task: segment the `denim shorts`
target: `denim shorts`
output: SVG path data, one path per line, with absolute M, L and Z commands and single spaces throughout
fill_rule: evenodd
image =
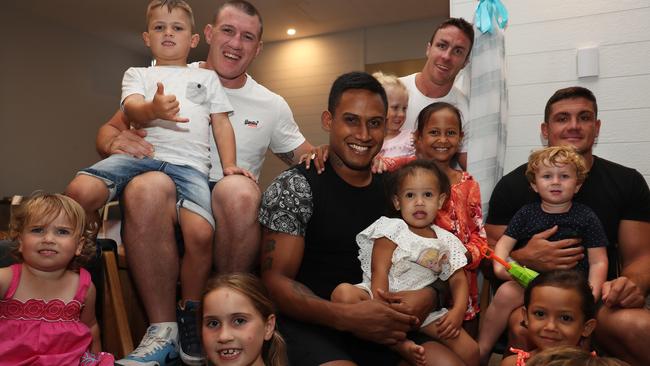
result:
M 140 159 L 124 154 L 115 154 L 77 173 L 95 177 L 105 182 L 109 190 L 108 202 L 115 197 L 119 197 L 130 180 L 143 173 L 154 171 L 159 171 L 168 175 L 175 183 L 177 195 L 177 210 L 182 207 L 191 211 L 206 219 L 214 229 L 215 223 L 211 210 L 211 194 L 208 184 L 208 176 L 189 166 L 183 165 L 177 165 L 147 157 Z

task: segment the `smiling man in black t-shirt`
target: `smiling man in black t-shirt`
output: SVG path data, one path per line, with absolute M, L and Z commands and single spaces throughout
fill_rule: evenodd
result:
M 327 110 L 322 115 L 323 128 L 329 132 L 329 157 L 322 175 L 299 166 L 289 169 L 276 178 L 264 193 L 259 218 L 264 229 L 261 263 L 262 279 L 280 310 L 279 329 L 287 341 L 291 365 L 345 364 L 372 365 L 396 365 L 400 359 L 386 345 L 402 340 L 433 307 L 434 292 L 432 288 L 390 294 L 392 305 L 372 299 L 355 304 L 334 303 L 329 301 L 332 290 L 341 282 L 356 283 L 361 281 L 361 272 L 355 236 L 383 214 L 385 205 L 382 176 L 371 173 L 371 161 L 381 148 L 385 134 L 386 98 L 383 88 L 371 75 L 355 72 L 342 75 L 333 83 Z M 445 347 L 435 342 L 426 342 L 424 346 L 429 358 L 445 365 L 462 365 L 460 359 Z
M 608 281 L 603 287 L 602 299 L 606 306 L 599 311 L 596 338 L 600 347 L 633 365 L 650 365 L 650 353 L 644 343 L 650 336 L 650 311 L 644 308 L 644 299 L 650 287 L 650 277 L 648 269 L 650 265 L 650 191 L 644 177 L 635 170 L 598 157 L 593 155 L 593 146 L 600 131 L 601 122 L 597 117 L 597 102 L 592 92 L 583 87 L 569 87 L 557 91 L 546 104 L 544 121 L 541 125 L 541 131 L 549 146 L 572 145 L 582 155 L 590 169 L 588 176 L 574 200 L 590 207 L 596 214 L 602 223 L 610 243 L 608 250 L 609 266 Z M 525 175 L 526 163 L 502 178 L 495 188 L 490 199 L 486 228 L 489 244 L 494 245 L 502 235 L 510 219 L 524 205 L 540 199 L 531 189 Z M 558 229 L 552 228 L 534 236 L 525 247 L 512 252 L 511 256 L 520 263 L 536 270 L 543 271 L 575 267 L 582 258 L 584 248 L 580 247 L 578 239 L 568 239 L 551 242 L 547 240 Z M 521 335 L 517 328 L 522 315 L 516 310 L 511 317 L 511 330 Z M 620 275 L 617 268 L 622 268 Z

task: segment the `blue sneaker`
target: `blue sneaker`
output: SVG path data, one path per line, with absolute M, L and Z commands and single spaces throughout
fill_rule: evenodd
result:
M 145 335 L 136 349 L 124 358 L 115 362 L 116 365 L 127 366 L 162 366 L 179 365 L 180 357 L 177 336 L 172 334 L 173 331 L 171 327 L 167 326 L 152 325 L 148 327 Z
M 179 302 L 176 311 L 180 342 L 180 351 L 181 359 L 184 364 L 193 366 L 205 365 L 205 360 L 199 334 L 198 309 L 200 304 L 196 301 L 186 300 L 183 307 Z

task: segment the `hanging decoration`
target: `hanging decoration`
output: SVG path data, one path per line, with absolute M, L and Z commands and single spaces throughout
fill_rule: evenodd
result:
M 505 29 L 508 22 L 508 11 L 500 0 L 480 0 L 475 13 L 475 27 L 483 33 L 494 33 L 494 28 L 493 19 L 500 29 Z

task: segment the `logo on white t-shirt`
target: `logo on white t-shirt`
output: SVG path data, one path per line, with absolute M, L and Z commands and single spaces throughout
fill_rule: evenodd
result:
M 245 125 L 252 128 L 257 128 L 259 121 L 254 121 L 247 119 L 245 119 L 244 122 Z

